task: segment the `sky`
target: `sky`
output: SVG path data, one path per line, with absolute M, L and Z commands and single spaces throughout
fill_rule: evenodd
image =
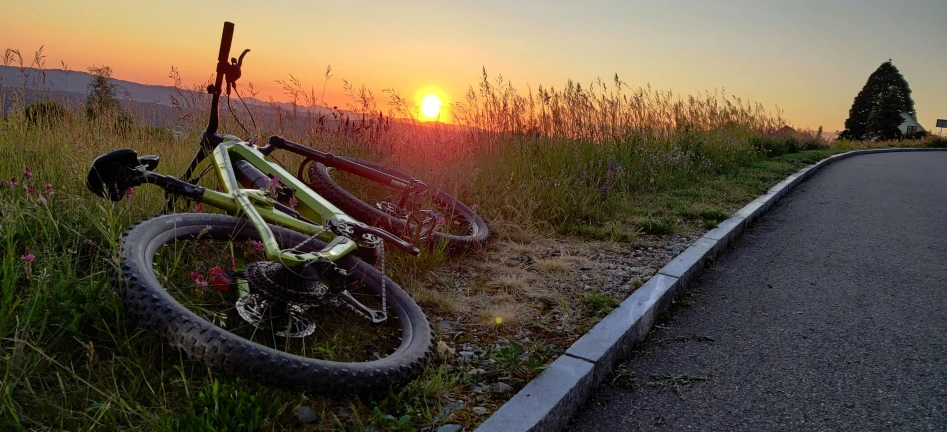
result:
M 654 0 L 562 0 L 320 1 L 289 0 L 113 1 L 6 0 L 0 12 L 0 49 L 13 48 L 29 54 L 43 45 L 47 68 L 82 70 L 94 65 L 109 65 L 118 79 L 168 86 L 171 66 L 178 67 L 185 83 L 203 83 L 213 74 L 223 21 L 236 23 L 232 55 L 251 48 L 244 63 L 242 85 L 252 81 L 262 99 L 288 100 L 277 81 L 295 77 L 321 97 L 325 70 L 331 64 L 333 77 L 326 83 L 325 103 L 344 106 L 343 78 L 356 86 L 365 86 L 384 99 L 383 89 L 390 88 L 417 104 L 433 88 L 447 104 L 459 100 L 470 86 L 477 84 L 483 67 L 492 76 L 500 75 L 525 91 L 526 85 L 561 88 L 568 79 L 587 84 L 598 78 L 609 81 L 616 74 L 632 87 L 647 86 L 689 95 L 722 88 L 728 93 L 780 110 L 793 126 L 831 131 L 841 130 L 854 97 L 878 65 L 891 58 L 911 86 L 920 124 L 931 130 L 937 118 L 947 118 L 947 1 L 941 0 Z

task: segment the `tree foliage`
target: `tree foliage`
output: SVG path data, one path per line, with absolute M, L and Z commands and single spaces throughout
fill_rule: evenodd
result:
M 108 65 L 101 67 L 89 67 L 88 71 L 94 76 L 87 89 L 89 89 L 86 102 L 86 115 L 91 120 L 103 117 L 115 117 L 121 114 L 121 107 L 117 95 L 117 86 L 110 82 L 112 71 Z
M 883 103 L 891 104 L 890 110 L 897 110 L 900 118 L 900 113 L 906 113 L 915 116 L 916 112 L 908 83 L 890 60 L 881 64 L 869 77 L 866 83 L 854 100 L 845 124 L 845 129 L 839 137 L 855 140 L 862 140 L 868 138 L 868 131 L 869 119 L 874 111 Z M 888 119 L 894 118 L 889 115 Z
M 868 139 L 877 140 L 890 140 L 902 138 L 902 134 L 899 127 L 903 121 L 901 100 L 897 86 L 891 86 L 881 99 L 877 107 L 871 111 L 868 119 L 866 135 Z

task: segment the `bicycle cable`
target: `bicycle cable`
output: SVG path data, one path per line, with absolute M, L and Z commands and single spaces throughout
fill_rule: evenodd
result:
M 227 104 L 228 110 L 237 123 L 244 131 L 249 137 L 249 141 L 252 145 L 255 139 L 255 137 L 246 127 L 240 120 L 232 108 L 230 95 L 228 93 L 227 98 Z M 238 95 L 239 97 L 239 92 Z
M 236 86 L 234 85 L 233 89 L 237 96 L 239 100 L 244 107 L 247 112 L 255 131 L 259 129 L 252 114 L 252 111 L 250 110 Z M 251 143 L 253 143 L 253 140 L 257 137 L 251 137 Z

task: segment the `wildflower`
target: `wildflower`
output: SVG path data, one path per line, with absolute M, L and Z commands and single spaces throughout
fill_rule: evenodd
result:
M 298 204 L 299 201 L 297 200 L 295 196 L 291 196 L 289 199 L 288 203 L 291 208 L 295 208 Z
M 31 252 L 29 248 L 27 248 L 29 247 L 25 248 L 24 254 L 19 258 L 25 263 L 30 263 L 34 261 L 35 259 L 35 255 Z
M 276 197 L 281 188 L 280 184 L 280 180 L 278 176 L 274 176 L 270 184 L 267 189 L 266 194 L 274 198 Z
M 438 221 L 437 219 L 437 224 L 443 226 L 441 225 L 446 225 L 446 220 L 443 216 L 439 216 Z
M 45 205 L 47 204 L 47 200 L 43 197 L 39 196 L 41 197 L 37 198 L 37 204 L 41 205 Z
M 11 180 L 9 184 L 10 187 L 15 188 L 17 187 L 19 183 L 14 179 L 11 178 Z
M 205 287 L 209 284 L 207 282 L 201 274 L 195 270 L 188 273 L 186 277 L 189 279 L 193 280 L 198 287 Z
M 8 181 L 4 179 L 0 179 L 0 186 L 5 187 L 9 187 L 9 185 L 10 185 Z
M 131 200 L 130 199 L 133 194 L 134 191 L 132 187 L 129 187 L 125 190 L 126 198 L 127 199 Z
M 250 245 L 258 252 L 264 252 L 264 247 L 262 243 L 263 242 L 251 240 L 250 242 L 249 240 Z
M 32 271 L 31 264 L 35 259 L 35 255 L 31 253 L 28 247 L 26 247 L 24 253 L 20 258 L 24 264 L 25 270 L 26 275 L 28 279 L 32 279 Z
M 33 174 L 31 170 L 29 168 L 25 168 L 23 173 L 23 177 L 28 180 L 29 179 L 31 178 Z
M 479 207 L 479 205 L 477 204 L 473 204 L 472 206 L 472 210 L 476 211 Z
M 228 292 L 232 281 L 225 276 L 223 270 L 219 267 L 214 267 L 208 271 L 208 274 L 212 283 L 220 290 L 224 292 Z
M 198 213 L 202 212 L 203 208 L 202 207 L 202 203 L 198 202 L 194 204 L 193 210 L 194 212 L 198 212 Z
M 606 187 L 602 187 L 600 190 L 602 197 L 603 201 L 605 199 L 607 195 L 611 188 L 609 187 L 611 186 L 604 186 Z
M 39 190 L 34 186 L 32 185 L 26 185 L 24 189 L 29 193 L 35 195 L 39 194 Z
M 54 194 L 53 187 L 53 185 L 49 183 L 46 183 L 44 186 L 45 190 L 45 194 L 48 196 L 50 196 Z

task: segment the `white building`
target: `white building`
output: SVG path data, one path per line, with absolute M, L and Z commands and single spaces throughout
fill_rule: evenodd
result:
M 914 117 L 907 113 L 901 113 L 903 121 L 899 127 L 900 130 L 903 135 L 908 135 L 920 132 L 927 132 L 917 121 Z

